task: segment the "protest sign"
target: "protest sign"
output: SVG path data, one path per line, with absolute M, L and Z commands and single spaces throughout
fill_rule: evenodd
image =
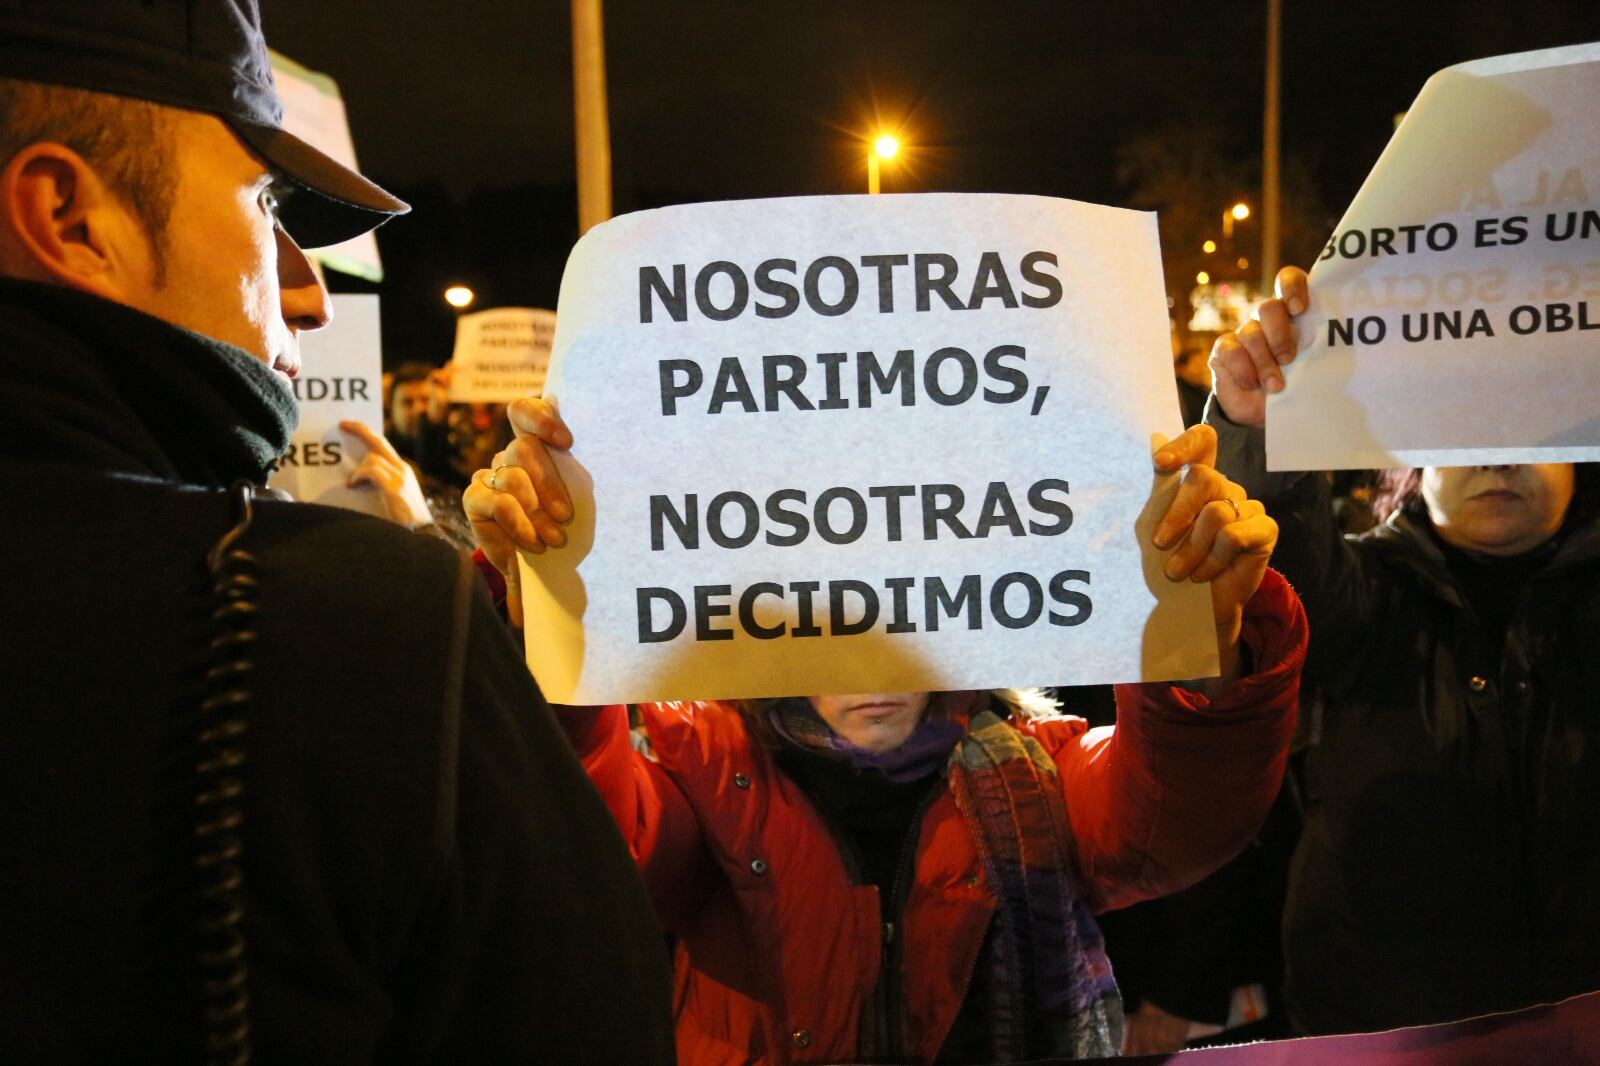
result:
M 301 415 L 289 449 L 269 479 L 269 485 L 289 493 L 296 500 L 343 507 L 381 516 L 385 513 L 373 486 L 346 487 L 347 480 L 368 450 L 363 442 L 339 429 L 340 420 L 358 420 L 380 433 L 382 429 L 381 352 L 379 325 L 379 298 L 375 295 L 345 294 L 333 296 L 334 318 L 328 328 L 301 334 L 302 368 L 292 384 Z
M 1486 59 L 1444 69 L 1424 86 L 1310 273 L 1312 310 L 1298 322 L 1301 355 L 1286 370 L 1284 391 L 1267 399 L 1267 459 L 1272 470 L 1600 460 L 1600 121 L 1600 43 Z
M 359 170 L 344 105 L 336 83 L 327 75 L 311 70 L 275 52 L 270 52 L 274 83 L 284 108 L 283 128 L 352 170 Z M 319 260 L 327 267 L 374 281 L 382 281 L 383 274 L 374 232 L 368 232 L 334 246 L 308 250 L 307 254 Z
M 953 689 L 1214 676 L 1216 649 L 1207 588 L 1167 582 L 1151 549 L 1152 435 L 1179 427 L 1153 215 L 1031 196 L 930 194 L 886 197 L 825 197 L 688 205 L 624 216 L 593 228 L 572 251 L 563 280 L 549 388 L 576 438 L 574 452 L 556 457 L 577 505 L 568 547 L 522 558 L 530 665 L 548 699 L 563 702 Z
M 452 403 L 506 403 L 522 397 L 540 395 L 544 389 L 556 324 L 556 313 L 547 310 L 509 307 L 497 308 L 459 316 L 452 362 L 453 366 L 449 395 Z

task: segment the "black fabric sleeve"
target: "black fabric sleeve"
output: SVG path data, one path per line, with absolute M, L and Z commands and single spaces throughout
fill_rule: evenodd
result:
M 1265 434 L 1263 428 L 1241 426 L 1228 419 L 1212 396 L 1204 420 L 1218 432 L 1218 469 L 1262 502 L 1279 527 L 1279 540 L 1271 564 L 1288 579 L 1303 602 L 1312 636 L 1307 655 L 1306 675 L 1314 681 L 1358 653 L 1375 600 L 1366 572 L 1365 559 L 1342 534 L 1333 511 L 1330 483 L 1318 472 L 1268 472 L 1265 465 Z
M 664 940 L 635 867 L 609 813 L 591 785 L 477 580 L 471 578 L 460 698 L 459 743 L 454 773 L 441 773 L 440 816 L 453 824 L 454 842 L 438 895 L 419 932 L 423 946 L 407 964 L 418 989 L 431 988 L 432 999 L 418 1008 L 437 1012 L 439 1062 L 671 1063 L 674 1055 L 670 1001 L 670 973 Z

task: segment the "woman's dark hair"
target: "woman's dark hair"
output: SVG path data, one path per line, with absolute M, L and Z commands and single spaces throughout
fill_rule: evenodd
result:
M 1372 506 L 1374 515 L 1380 523 L 1387 522 L 1391 516 L 1403 511 L 1422 516 L 1426 516 L 1425 505 L 1421 496 L 1421 468 L 1393 468 L 1379 472 L 1378 483 L 1373 495 Z M 1586 521 L 1600 505 L 1600 463 L 1576 463 L 1574 467 L 1574 495 L 1568 510 L 1567 521 Z
M 1379 471 L 1372 497 L 1372 510 L 1374 516 L 1380 524 L 1387 522 L 1391 516 L 1413 505 L 1421 507 L 1420 491 L 1421 475 L 1420 468 L 1393 468 Z

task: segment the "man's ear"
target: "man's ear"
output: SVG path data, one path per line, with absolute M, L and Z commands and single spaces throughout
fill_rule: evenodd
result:
M 151 281 L 153 262 L 149 239 L 128 206 L 112 194 L 93 169 L 77 152 L 55 142 L 38 142 L 21 149 L 0 172 L 0 271 L 9 276 L 62 285 L 126 304 Z

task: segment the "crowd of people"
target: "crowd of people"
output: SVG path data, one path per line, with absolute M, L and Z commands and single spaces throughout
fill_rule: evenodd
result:
M 0 530 L 10 569 L 4 616 L 0 898 L 13 921 L 0 969 L 0 1044 L 15 1061 L 789 1063 L 992 1063 L 1174 1051 L 1197 1042 L 1396 1028 L 1546 1002 L 1600 988 L 1600 849 L 1593 640 L 1600 601 L 1600 489 L 1593 469 L 1560 464 L 1411 469 L 1341 484 L 1319 473 L 1267 473 L 1262 425 L 1312 298 L 1305 273 L 1290 267 L 1251 321 L 1177 367 L 1193 426 L 1152 454 L 1154 469 L 1183 479 L 1149 536 L 1171 579 L 1209 587 L 1220 676 L 1095 691 L 792 693 L 782 698 L 586 707 L 548 705 L 523 663 L 542 640 L 521 612 L 517 553 L 563 550 L 574 509 L 551 452 L 582 449 L 552 404 L 532 396 L 499 409 L 449 403 L 449 367 L 400 365 L 385 386 L 385 426 L 357 478 L 395 501 L 390 521 L 284 500 L 260 489 L 294 428 L 298 335 L 328 322 L 328 292 L 301 248 L 342 241 L 406 210 L 404 203 L 283 131 L 253 1 L 189 0 L 187 23 L 146 19 L 146 6 L 0 2 L 0 491 L 17 503 Z

